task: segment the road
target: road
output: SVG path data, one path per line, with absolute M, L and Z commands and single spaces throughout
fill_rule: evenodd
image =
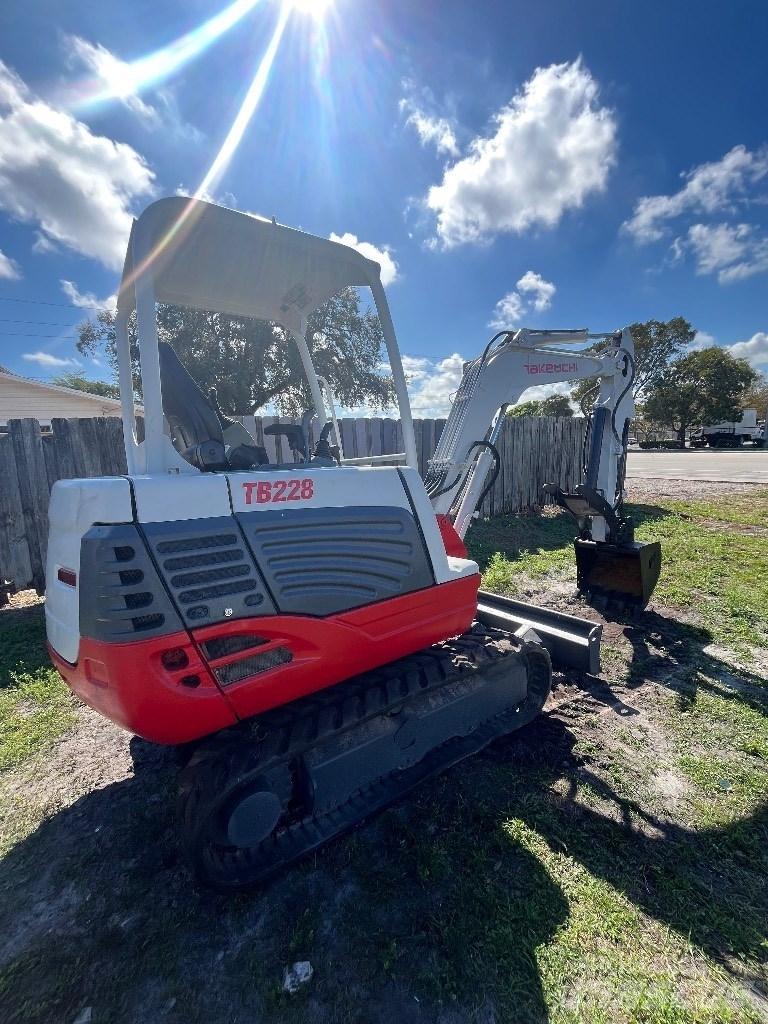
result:
M 647 452 L 629 451 L 627 474 L 628 479 L 660 478 L 667 479 L 723 481 L 743 483 L 768 483 L 768 451 L 751 449 L 742 451 L 713 451 L 705 449 L 680 452 Z

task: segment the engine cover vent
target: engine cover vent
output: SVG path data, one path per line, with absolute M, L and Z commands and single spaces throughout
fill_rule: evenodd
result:
M 413 515 L 407 510 L 392 506 L 351 506 L 237 513 L 248 543 L 281 613 L 289 614 L 330 615 L 432 586 L 434 579 L 424 543 Z
M 265 652 L 252 654 L 238 661 L 213 669 L 215 675 L 221 686 L 231 685 L 253 676 L 257 675 L 292 661 L 292 652 L 286 647 L 277 647 Z
M 81 635 L 97 640 L 118 643 L 175 632 L 182 628 L 182 623 L 168 596 L 136 527 L 130 524 L 93 526 L 81 540 L 79 601 Z
M 235 521 L 230 517 L 208 518 L 141 525 L 166 585 L 185 624 L 198 626 L 259 614 L 272 614 L 274 607 L 261 575 Z
M 262 646 L 269 641 L 262 637 L 252 634 L 237 634 L 233 635 L 213 638 L 201 643 L 201 647 L 206 658 L 213 660 Z

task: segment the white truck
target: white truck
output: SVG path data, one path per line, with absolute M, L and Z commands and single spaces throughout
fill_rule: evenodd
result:
M 690 438 L 690 448 L 702 448 L 708 446 L 712 448 L 728 448 L 741 447 L 743 443 L 752 443 L 761 448 L 765 442 L 765 420 L 758 421 L 756 409 L 745 409 L 740 420 L 702 426 L 693 431 Z

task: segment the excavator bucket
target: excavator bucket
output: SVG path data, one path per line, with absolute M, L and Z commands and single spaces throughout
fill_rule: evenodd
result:
M 577 571 L 577 589 L 591 600 L 605 601 L 635 610 L 641 610 L 645 608 L 654 590 L 660 574 L 661 562 L 661 547 L 658 542 L 618 544 L 578 539 L 574 541 Z

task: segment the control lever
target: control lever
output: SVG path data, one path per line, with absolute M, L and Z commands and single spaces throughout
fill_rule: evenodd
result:
M 340 466 L 340 451 L 338 445 L 331 445 L 328 441 L 329 434 L 333 427 L 333 423 L 330 421 L 325 424 L 315 445 L 313 454 L 313 458 L 332 459 Z
M 280 424 L 275 424 L 264 428 L 264 434 L 272 436 L 285 436 L 291 450 L 294 455 L 300 455 L 304 461 L 308 461 L 308 453 L 307 442 L 304 430 L 301 425 L 289 424 L 284 425 Z

